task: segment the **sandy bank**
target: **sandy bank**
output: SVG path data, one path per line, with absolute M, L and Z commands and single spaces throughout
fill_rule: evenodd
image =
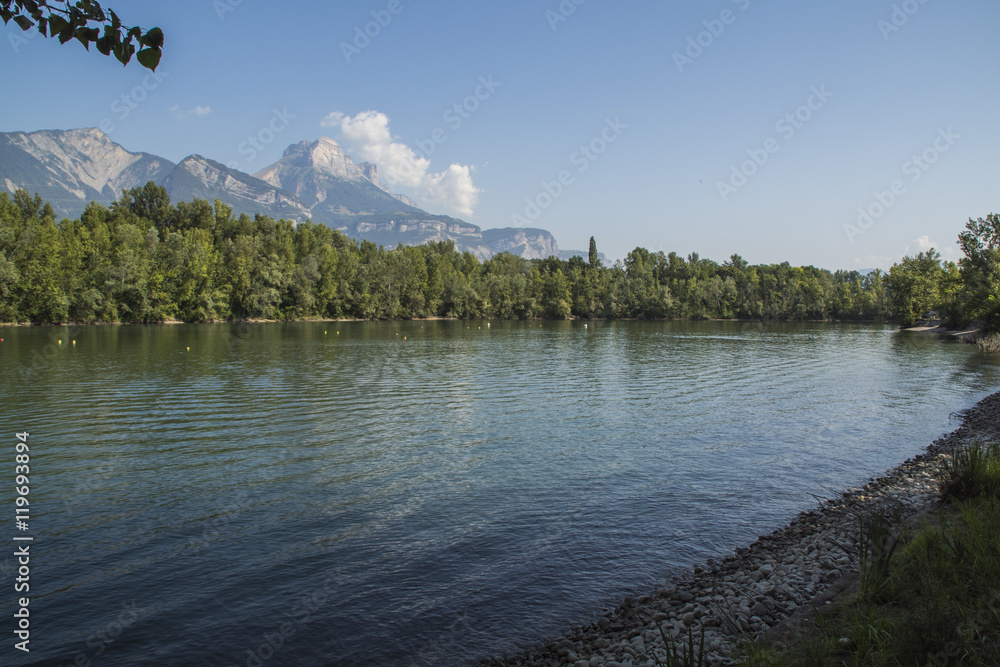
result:
M 660 627 L 669 637 L 686 638 L 690 629 L 698 638 L 703 629 L 708 664 L 732 664 L 733 647 L 743 639 L 758 637 L 823 602 L 855 578 L 858 567 L 858 517 L 881 504 L 893 507 L 904 521 L 938 505 L 938 475 L 951 451 L 975 439 L 1000 440 L 1000 393 L 989 396 L 962 415 L 962 426 L 929 445 L 925 452 L 905 462 L 860 488 L 847 489 L 840 496 L 823 501 L 816 510 L 800 513 L 792 522 L 717 562 L 711 560 L 664 587 L 640 598 L 629 598 L 588 626 L 572 628 L 566 635 L 521 654 L 483 660 L 482 665 L 531 666 L 566 665 L 597 667 L 653 667 L 666 657 Z
M 919 333 L 929 333 L 959 337 L 963 339 L 981 334 L 984 330 L 985 324 L 977 321 L 971 322 L 963 328 L 957 329 L 946 327 L 938 320 L 934 319 L 932 320 L 920 320 L 912 326 L 901 330 L 905 331 Z
M 938 320 L 925 320 L 917 322 L 915 326 L 903 330 L 908 332 L 937 334 L 955 337 L 964 342 L 977 345 L 983 352 L 1000 352 L 1000 335 L 988 332 L 983 322 L 971 322 L 966 327 L 959 329 L 954 329 L 943 326 Z

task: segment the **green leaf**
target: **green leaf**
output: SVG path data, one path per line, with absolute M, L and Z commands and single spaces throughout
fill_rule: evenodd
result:
M 53 36 L 59 33 L 63 33 L 69 26 L 69 22 L 57 15 L 50 15 L 49 19 L 50 33 Z
M 74 37 L 84 45 L 89 51 L 89 41 L 87 40 L 87 36 L 86 29 L 82 27 L 79 27 L 74 30 Z
M 154 71 L 158 65 L 161 57 L 161 50 L 158 48 L 147 48 L 139 51 L 136 55 L 136 57 L 140 64 L 149 69 Z
M 124 65 L 129 62 L 135 50 L 134 46 L 127 42 L 118 44 L 113 48 L 115 57 Z
M 23 31 L 29 30 L 34 24 L 27 17 L 18 15 L 13 17 L 14 21 L 20 26 Z
M 96 47 L 100 53 L 106 56 L 110 55 L 114 45 L 114 40 L 107 34 L 104 35 L 96 41 Z
M 162 47 L 164 39 L 162 31 L 157 26 L 148 31 L 142 39 L 142 43 L 153 48 L 158 48 Z

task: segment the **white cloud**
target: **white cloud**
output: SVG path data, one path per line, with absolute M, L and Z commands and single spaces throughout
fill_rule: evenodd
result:
M 412 189 L 415 197 L 425 206 L 439 206 L 453 213 L 467 217 L 473 215 L 480 191 L 473 183 L 471 166 L 452 164 L 444 171 L 437 173 L 430 172 L 430 160 L 419 155 L 408 146 L 393 139 L 389 127 L 389 118 L 383 113 L 375 111 L 365 111 L 351 117 L 339 112 L 331 112 L 321 122 L 321 126 L 338 128 L 340 132 L 339 140 L 354 158 L 376 164 L 379 169 L 379 178 L 392 187 L 403 187 Z
M 344 114 L 340 112 L 331 112 L 319 123 L 323 127 L 339 127 L 344 117 Z
M 211 107 L 207 105 L 203 106 L 199 105 L 189 110 L 182 110 L 176 103 L 167 109 L 174 115 L 176 119 L 183 119 L 190 116 L 205 116 L 212 113 Z
M 953 260 L 957 259 L 959 254 L 954 246 L 950 245 L 942 245 L 934 241 L 927 235 L 923 235 L 913 240 L 904 249 L 901 256 L 911 256 L 919 252 L 925 252 L 931 249 L 936 250 L 943 260 Z
M 888 256 L 880 256 L 873 254 L 869 254 L 863 258 L 859 257 L 855 257 L 854 262 L 856 269 L 869 269 L 878 268 L 884 271 L 891 267 L 898 260 Z

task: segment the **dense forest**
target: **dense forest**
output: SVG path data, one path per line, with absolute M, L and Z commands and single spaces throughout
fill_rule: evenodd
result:
M 943 262 L 934 250 L 903 259 L 886 274 L 877 270 L 869 274 L 776 264 L 751 266 L 737 254 L 720 264 L 692 253 L 686 257 L 638 248 L 612 267 L 600 265 L 592 238 L 589 262 L 583 258 L 530 260 L 504 253 L 482 262 L 469 253 L 457 252 L 452 241 L 386 249 L 365 240 L 359 243 L 326 226 L 234 214 L 228 206 L 197 200 L 172 204 L 164 188 L 152 184 L 126 191 L 110 208 L 91 203 L 78 219 L 56 221 L 50 205 L 22 190 L 12 196 L 0 193 L 0 322 L 154 322 L 175 319 L 192 322 L 239 319 L 349 318 L 384 319 L 432 317 L 481 318 L 705 318 L 775 320 L 901 321 L 904 325 L 934 309 L 953 324 L 976 318 L 999 324 L 1000 220 L 995 214 L 970 223 L 958 240 L 966 256 L 959 264 Z

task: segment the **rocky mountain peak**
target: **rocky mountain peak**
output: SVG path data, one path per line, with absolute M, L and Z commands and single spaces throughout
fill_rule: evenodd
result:
M 282 167 L 298 169 L 313 169 L 323 174 L 350 180 L 356 180 L 364 177 L 362 169 L 347 156 L 337 142 L 325 136 L 313 142 L 304 141 L 291 145 L 285 150 L 281 159 L 276 163 L 258 172 L 257 177 L 272 183 L 273 174 Z
M 37 159 L 45 162 L 51 171 L 59 177 L 74 184 L 82 197 L 83 190 L 80 186 L 100 191 L 110 182 L 116 184 L 125 170 L 143 158 L 145 154 L 129 152 L 114 142 L 103 132 L 96 128 L 83 128 L 66 131 L 41 131 L 29 133 L 10 133 L 12 143 Z
M 0 138 L 0 181 L 6 189 L 13 190 L 25 183 L 31 192 L 39 194 L 48 200 L 60 215 L 73 215 L 74 210 L 81 210 L 87 201 L 112 201 L 120 195 L 122 190 L 160 178 L 175 166 L 171 161 L 144 153 L 132 153 L 115 143 L 103 132 L 96 128 L 82 128 L 64 131 L 51 130 L 5 133 Z

